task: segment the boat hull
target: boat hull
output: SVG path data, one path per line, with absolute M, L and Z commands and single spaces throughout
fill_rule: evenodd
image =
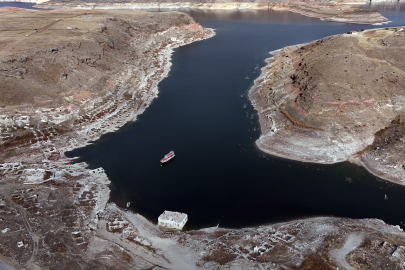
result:
M 161 163 L 165 163 L 174 158 L 175 155 L 173 151 L 169 152 L 167 155 L 166 154 L 164 158 L 160 160 Z

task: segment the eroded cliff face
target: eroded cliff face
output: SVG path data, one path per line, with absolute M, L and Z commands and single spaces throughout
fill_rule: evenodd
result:
M 262 135 L 257 142 L 258 147 L 268 153 L 301 161 L 321 163 L 334 163 L 348 160 L 362 163 L 366 168 L 379 176 L 403 184 L 405 180 L 402 122 L 404 111 L 405 66 L 401 58 L 405 51 L 405 33 L 394 28 L 386 28 L 363 31 L 353 34 L 336 35 L 306 44 L 292 46 L 273 52 L 274 57 L 267 59 L 268 65 L 262 69 L 262 74 L 255 82 L 250 92 L 250 97 L 260 116 Z
M 59 0 L 39 1 L 37 7 L 46 8 L 69 8 L 92 9 L 187 9 L 210 10 L 242 10 L 246 9 L 255 10 L 285 10 L 311 17 L 319 18 L 323 20 L 351 23 L 369 24 L 380 23 L 385 23 L 389 20 L 374 10 L 354 8 L 351 4 L 365 4 L 364 0 L 343 0 L 333 1 L 327 0 L 307 1 L 303 0 L 299 1 L 277 0 L 235 1 L 226 1 L 222 0 L 210 1 L 205 0 L 199 1 L 147 1 L 141 0 L 131 1 L 99 0 L 93 1 Z

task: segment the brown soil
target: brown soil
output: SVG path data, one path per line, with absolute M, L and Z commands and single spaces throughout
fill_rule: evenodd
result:
M 185 17 L 176 22 L 172 21 L 173 17 L 167 13 L 161 15 L 160 24 L 156 26 L 149 20 L 153 20 L 144 12 L 120 12 L 119 19 L 114 18 L 114 12 L 91 11 L 87 12 L 79 11 L 47 11 L 47 16 L 43 16 L 44 11 L 28 11 L 16 13 L 11 12 L 7 9 L 1 9 L 0 16 L 1 30 L 8 39 L 2 38 L 0 53 L 2 60 L 0 75 L 0 83 L 2 87 L 0 93 L 0 106 L 19 105 L 29 103 L 37 107 L 42 106 L 53 107 L 69 104 L 64 97 L 68 93 L 75 94 L 75 101 L 87 96 L 102 96 L 109 86 L 108 78 L 119 70 L 126 61 L 139 57 L 136 46 L 131 46 L 131 38 L 137 35 L 147 35 L 168 27 L 172 24 L 189 24 L 191 19 Z M 91 18 L 85 18 L 86 14 L 91 15 Z M 126 27 L 121 26 L 126 23 Z M 37 33 L 33 32 L 38 29 Z

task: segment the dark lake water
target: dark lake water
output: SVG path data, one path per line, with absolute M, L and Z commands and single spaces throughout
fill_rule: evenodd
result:
M 263 66 L 265 58 L 270 56 L 268 52 L 289 45 L 307 42 L 347 31 L 365 29 L 382 26 L 352 25 L 327 22 L 287 12 L 257 11 L 217 12 L 188 12 L 204 26 L 216 29 L 216 37 L 175 49 L 172 60 L 173 64 L 169 76 L 159 84 L 159 96 L 136 122 L 127 124 L 117 132 L 104 135 L 91 145 L 68 153 L 70 157 L 79 156 L 78 162 L 87 162 L 91 168 L 103 167 L 112 182 L 111 200 L 123 208 L 128 200 L 131 204 L 130 210 L 137 212 L 154 222 L 164 210 L 180 211 L 189 214 L 188 230 L 216 225 L 220 222 L 220 227 L 235 227 L 250 226 L 313 216 L 337 216 L 355 218 L 379 218 L 391 224 L 405 223 L 405 215 L 401 206 L 405 204 L 405 188 L 377 179 L 362 168 L 349 163 L 341 163 L 327 166 L 289 161 L 260 153 L 254 143 L 261 133 L 256 113 L 251 106 L 246 94 L 259 72 L 254 73 L 256 65 Z M 383 14 L 393 21 L 389 26 L 405 25 L 403 5 L 399 3 L 388 7 L 380 5 Z M 159 160 L 170 150 L 174 150 L 177 157 L 161 168 Z M 384 201 L 385 193 L 389 199 Z M 251 80 L 244 80 L 247 75 Z
M 9 6 L 21 8 L 30 9 L 36 9 L 33 7 L 35 4 L 36 3 L 31 3 L 15 2 L 0 2 L 0 7 L 4 7 Z

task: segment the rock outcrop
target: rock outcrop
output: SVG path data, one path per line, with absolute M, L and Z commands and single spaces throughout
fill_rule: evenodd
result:
M 251 88 L 249 96 L 259 114 L 262 134 L 257 143 L 258 147 L 268 153 L 290 159 L 324 164 L 349 161 L 363 164 L 367 169 L 378 176 L 405 185 L 403 116 L 405 111 L 403 90 L 405 86 L 405 67 L 401 57 L 405 51 L 405 33 L 395 28 L 384 28 L 343 34 L 329 37 L 306 44 L 287 47 L 271 53 L 275 56 L 266 60 L 268 65 L 262 69 L 262 73 Z

